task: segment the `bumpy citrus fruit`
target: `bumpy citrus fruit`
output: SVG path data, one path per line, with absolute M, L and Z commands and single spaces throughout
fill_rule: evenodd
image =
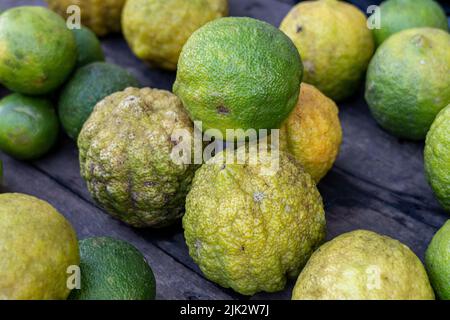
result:
M 344 300 L 405 300 L 410 299 L 415 300 L 434 299 L 434 294 L 424 267 L 419 259 L 409 248 L 398 241 L 388 237 L 380 235 L 370 231 L 358 230 L 341 235 L 323 245 L 314 253 L 301 273 L 294 288 L 292 298 L 296 300 L 315 300 L 319 299 Z
M 430 278 L 432 284 L 438 297 L 443 300 L 450 300 L 450 220 L 448 220 L 440 230 L 434 236 L 426 252 L 426 265 Z
M 379 13 L 373 14 L 369 19 L 379 18 L 379 28 L 373 29 L 376 45 L 378 46 L 390 36 L 393 34 L 406 29 L 422 27 L 427 27 L 438 28 L 447 31 L 448 29 L 448 24 L 446 15 L 444 11 L 437 2 L 430 0 L 388 0 L 383 2 L 379 8 Z
M 76 139 L 84 123 L 88 118 L 97 103 L 109 95 L 126 88 L 138 86 L 138 81 L 126 70 L 116 65 L 103 62 L 97 62 L 87 65 L 77 70 L 65 85 L 61 92 L 58 104 L 58 111 L 61 122 L 66 132 L 72 139 Z
M 339 110 L 335 103 L 324 95 L 313 86 L 303 83 L 301 86 L 300 96 L 296 107 L 282 126 L 280 132 L 280 148 L 289 152 L 303 165 L 305 169 L 313 178 L 318 183 L 331 168 L 339 152 L 339 149 L 342 142 L 342 130 L 338 115 Z
M 144 256 L 132 245 L 124 241 L 106 237 L 99 237 L 85 239 L 79 242 L 81 260 L 80 264 L 81 274 L 81 289 L 73 289 L 68 299 L 73 300 L 151 300 L 155 298 L 155 279 L 153 273 Z
M 272 292 L 282 290 L 288 277 L 296 277 L 316 247 L 323 241 L 325 234 L 325 218 L 321 196 L 315 186 L 314 182 L 290 154 L 280 152 L 279 158 L 267 156 L 267 162 L 251 163 L 250 152 L 243 147 L 236 151 L 221 152 L 212 158 L 197 171 L 186 202 L 186 213 L 183 219 L 184 232 L 190 255 L 199 266 L 207 278 L 227 288 L 231 288 L 242 294 L 249 295 L 262 291 Z M 239 153 L 245 157 L 243 164 L 237 163 Z M 271 160 L 278 159 L 279 168 L 276 170 Z M 235 161 L 225 161 L 229 152 Z
M 67 12 L 68 7 L 74 5 L 78 6 L 80 8 L 81 18 L 81 23 L 91 29 L 99 36 L 103 36 L 109 33 L 118 32 L 121 30 L 121 22 L 120 24 L 122 10 L 126 0 L 46 0 L 50 8 L 65 18 L 67 18 L 73 15 L 73 11 Z
M 331 0 L 304 1 L 293 8 L 281 23 L 280 29 L 291 38 L 300 52 L 305 68 L 304 82 L 314 85 L 327 96 L 337 101 L 347 97 L 354 92 L 363 76 L 374 50 L 374 43 L 371 31 L 367 28 L 365 15 L 353 5 L 341 1 Z
M 55 111 L 50 101 L 44 98 L 28 97 L 16 93 L 3 98 L 0 102 L 0 149 L 18 159 L 25 160 L 30 160 L 35 159 L 43 155 L 53 146 L 57 139 L 59 130 L 59 122 Z
M 267 129 L 278 128 L 295 106 L 298 99 L 300 82 L 302 77 L 302 63 L 296 48 L 287 36 L 269 24 L 255 19 L 231 17 L 218 19 L 205 25 L 192 35 L 184 47 L 180 57 L 174 91 L 181 99 L 193 120 L 202 122 L 203 130 L 218 129 L 225 138 L 227 129 Z
M 0 17 L 0 82 L 10 89 L 21 93 L 35 95 L 48 93 L 56 89 L 66 80 L 76 63 L 77 55 L 76 43 L 73 33 L 67 28 L 63 19 L 48 9 L 41 7 L 17 7 L 4 12 Z
M 427 135 L 424 157 L 425 161 L 425 169 L 427 174 L 428 180 L 432 187 L 435 194 L 442 205 L 446 210 L 450 212 L 450 105 L 449 105 L 441 111 L 436 118 L 430 130 Z
M 157 0 L 128 0 L 123 10 L 122 23 L 124 35 L 133 51 L 138 57 L 155 65 L 168 69 L 175 70 L 177 66 L 178 59 L 183 46 L 193 32 L 205 24 L 210 21 L 227 15 L 228 11 L 228 0 L 167 0 L 163 1 Z
M 196 167 L 189 162 L 177 161 L 173 158 L 176 145 L 181 142 L 174 136 L 179 132 L 184 131 L 183 141 L 193 141 L 194 128 L 179 99 L 169 92 L 161 90 L 128 88 L 124 91 L 113 94 L 98 103 L 82 130 L 78 139 L 81 173 L 93 198 L 112 215 L 135 227 L 163 227 L 182 217 L 185 198 L 190 186 Z
M 400 137 L 417 140 L 423 140 L 438 112 L 450 103 L 450 34 L 439 29 L 425 28 L 404 30 L 391 36 L 380 46 L 371 62 L 367 73 L 366 90 L 366 99 L 374 117 L 381 126 L 393 134 Z
M 86 27 L 82 27 L 79 29 L 74 29 L 72 30 L 74 34 L 77 45 L 77 50 L 78 54 L 77 65 L 78 68 L 94 62 L 100 61 L 104 61 L 105 58 L 100 42 L 96 36 L 91 30 Z
M 0 299 L 38 300 L 43 299 L 66 299 L 71 290 L 67 287 L 68 273 L 68 267 L 79 265 L 79 255 L 76 235 L 70 223 L 49 204 L 31 196 L 20 194 L 0 194 Z

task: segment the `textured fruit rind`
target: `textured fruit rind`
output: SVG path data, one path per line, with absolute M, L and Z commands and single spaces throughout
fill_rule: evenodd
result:
M 192 35 L 184 47 L 180 57 L 174 91 L 182 100 L 192 119 L 202 121 L 204 131 L 211 129 L 219 129 L 225 138 L 227 129 L 266 129 L 279 128 L 297 103 L 303 69 L 300 57 L 295 47 L 288 37 L 271 25 L 255 19 L 230 17 L 218 19 L 205 25 Z
M 102 36 L 109 34 L 107 33 L 119 32 L 121 29 L 121 18 L 122 10 L 126 0 L 50 0 L 45 0 L 48 4 L 49 8 L 53 10 L 65 18 L 73 14 L 72 11 L 69 15 L 67 12 L 68 6 L 75 5 L 80 8 L 81 16 L 81 23 L 94 31 L 97 35 Z
M 176 142 L 172 141 L 171 136 L 177 130 L 184 130 L 185 138 L 193 140 L 193 126 L 180 101 L 176 96 L 166 91 L 147 88 L 141 89 L 129 88 L 124 91 L 113 94 L 98 103 L 79 135 L 78 142 L 81 174 L 84 179 L 93 198 L 110 214 L 135 227 L 160 227 L 170 224 L 182 216 L 185 197 L 189 189 L 196 167 L 189 164 L 179 164 L 172 160 L 171 154 Z
M 75 66 L 77 55 L 76 42 L 73 34 L 67 28 L 63 19 L 53 12 L 43 7 L 32 7 L 25 6 L 9 9 L 0 16 L 0 82 L 6 87 L 13 91 L 31 95 L 40 95 L 50 93 L 59 87 L 66 79 Z
M 391 36 L 379 47 L 368 68 L 365 97 L 373 116 L 382 127 L 398 137 L 416 140 L 423 140 L 436 116 L 450 101 L 450 34 L 439 29 L 427 28 L 419 28 L 402 31 Z
M 450 105 L 449 105 L 439 113 L 432 125 L 427 135 L 424 154 L 425 168 L 428 180 L 438 200 L 446 211 L 450 212 Z
M 327 96 L 336 101 L 341 100 L 353 94 L 363 77 L 374 50 L 374 43 L 372 33 L 367 27 L 365 14 L 354 6 L 343 1 L 327 0 L 305 1 L 295 6 L 282 21 L 280 29 L 290 37 L 299 51 L 305 68 L 303 81 L 315 86 Z
M 228 13 L 228 0 L 167 0 L 163 1 L 157 0 L 128 0 L 124 8 L 122 18 L 122 24 L 124 35 L 136 56 L 155 65 L 172 70 L 176 69 L 180 53 L 184 45 L 193 32 L 208 22 L 227 15 Z
M 440 230 L 434 236 L 426 252 L 426 256 L 425 258 L 427 270 L 432 284 L 438 297 L 442 300 L 450 300 L 450 220 L 448 220 Z
M 81 240 L 79 244 L 81 260 L 80 264 L 81 274 L 81 290 L 73 289 L 69 297 L 70 300 L 151 300 L 155 298 L 155 279 L 153 273 L 144 256 L 132 245 L 124 241 L 106 237 L 98 237 Z
M 313 180 L 289 154 L 280 152 L 280 169 L 273 175 L 265 175 L 261 165 L 225 164 L 217 160 L 224 154 L 220 153 L 210 160 L 198 170 L 186 202 L 186 213 L 183 219 L 184 232 L 190 254 L 207 278 L 226 288 L 231 288 L 242 294 L 251 295 L 261 291 L 272 292 L 282 290 L 286 283 L 287 277 L 296 277 L 314 250 L 325 238 L 325 218 L 322 200 Z
M 378 46 L 393 34 L 406 29 L 425 27 L 437 28 L 448 31 L 448 23 L 446 15 L 444 11 L 437 2 L 430 0 L 389 0 L 381 3 L 379 9 L 379 13 L 381 20 L 380 28 L 373 29 L 373 32 L 376 44 Z
M 67 271 L 68 267 L 79 265 L 79 254 L 76 234 L 69 222 L 51 206 L 42 200 L 23 194 L 0 194 L 0 300 L 6 299 L 17 300 L 45 300 L 66 299 L 70 292 L 67 286 L 67 280 L 70 275 Z
M 309 173 L 316 182 L 320 181 L 332 167 L 337 156 L 342 142 L 342 130 L 338 114 L 339 110 L 335 103 L 324 95 L 317 88 L 302 82 L 299 100 L 295 108 L 288 118 L 283 124 L 280 131 L 280 147 L 294 155 L 298 162 L 302 164 L 306 172 Z
M 301 273 L 293 290 L 292 300 L 410 300 L 434 299 L 434 294 L 428 279 L 426 271 L 418 257 L 406 246 L 397 240 L 365 230 L 357 230 L 339 236 L 323 245 L 314 253 Z

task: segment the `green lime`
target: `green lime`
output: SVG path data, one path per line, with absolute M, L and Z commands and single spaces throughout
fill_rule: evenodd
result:
M 438 297 L 443 300 L 450 300 L 450 220 L 448 220 L 434 236 L 426 252 L 425 260 L 430 279 L 434 289 Z
M 59 100 L 58 106 L 59 116 L 62 124 L 66 132 L 72 139 L 76 139 L 83 125 L 90 115 L 96 104 L 104 98 L 116 92 L 121 91 L 128 87 L 135 87 L 139 85 L 137 80 L 126 70 L 116 65 L 103 62 L 96 62 L 78 69 L 62 90 Z
M 435 194 L 442 205 L 446 210 L 450 212 L 450 104 L 440 112 L 433 123 L 427 135 L 424 154 L 425 168 L 427 174 L 428 180 L 432 187 Z
M 278 29 L 264 22 L 255 19 L 231 17 L 218 19 L 208 23 L 198 30 L 189 38 L 182 51 L 178 66 L 177 78 L 174 87 L 175 94 L 179 96 L 193 120 L 202 121 L 203 129 L 219 129 L 225 138 L 227 129 L 265 129 L 278 128 L 296 105 L 298 98 L 303 69 L 300 57 L 292 41 Z M 227 137 L 230 141 L 235 137 Z
M 416 28 L 402 31 L 391 36 L 377 50 L 368 68 L 365 97 L 374 117 L 382 127 L 399 137 L 417 140 L 424 139 L 432 123 L 439 111 L 450 103 L 450 34 L 440 29 L 426 28 Z
M 377 47 L 378 46 L 393 34 L 406 29 L 425 27 L 438 28 L 447 31 L 448 29 L 448 24 L 446 15 L 444 11 L 438 3 L 432 0 L 386 0 L 379 6 L 380 28 L 373 29 L 373 32 Z M 368 19 L 373 19 L 378 16 L 375 14 Z
M 16 93 L 3 98 L 0 102 L 0 149 L 14 157 L 23 160 L 30 160 L 35 159 L 47 153 L 57 140 L 59 129 L 59 122 L 55 111 L 50 101 L 43 98 L 29 97 Z
M 74 34 L 77 46 L 78 57 L 77 62 L 77 67 L 81 67 L 94 62 L 100 61 L 104 61 L 105 58 L 100 42 L 96 36 L 91 30 L 86 27 L 82 27 L 79 29 L 74 29 L 72 30 Z
M 72 300 L 151 300 L 155 298 L 156 286 L 154 275 L 145 258 L 135 247 L 126 242 L 106 237 L 84 239 L 79 242 L 81 261 L 80 265 L 81 273 L 81 289 L 74 289 L 69 297 Z
M 67 28 L 64 20 L 54 12 L 42 7 L 26 7 L 13 8 L 3 13 L 0 17 L 0 82 L 13 91 L 33 95 L 45 94 L 55 90 L 66 80 L 76 63 L 77 53 L 75 39 L 71 31 Z

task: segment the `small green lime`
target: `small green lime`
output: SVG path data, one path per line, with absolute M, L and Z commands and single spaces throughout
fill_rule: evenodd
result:
M 406 29 L 422 27 L 427 27 L 438 28 L 447 31 L 448 29 L 448 24 L 446 15 L 444 11 L 437 2 L 430 0 L 386 0 L 379 6 L 380 28 L 373 29 L 374 36 L 377 46 L 378 46 L 390 36 L 393 34 Z M 373 19 L 377 16 L 373 14 L 369 19 Z
M 50 93 L 59 87 L 67 78 L 75 66 L 77 54 L 75 39 L 71 31 L 67 28 L 64 20 L 54 12 L 42 7 L 30 7 L 26 6 L 13 8 L 6 11 L 0 16 L 0 82 L 11 90 L 25 94 L 38 95 Z
M 31 160 L 39 157 L 43 155 L 53 146 L 57 139 L 59 130 L 59 125 L 56 113 L 50 101 L 43 98 L 29 97 L 16 93 L 3 98 L 0 102 L 0 149 L 14 157 L 21 160 Z
M 96 104 L 104 98 L 116 92 L 121 91 L 129 87 L 135 87 L 139 86 L 138 81 L 126 70 L 116 65 L 103 62 L 96 62 L 78 69 L 63 89 L 60 96 L 58 106 L 59 116 L 62 124 L 66 132 L 72 139 L 76 139 L 84 123 L 88 119 Z
M 79 242 L 81 261 L 80 265 L 81 273 L 81 288 L 73 290 L 69 298 L 72 300 L 151 300 L 155 298 L 156 288 L 155 279 L 152 271 L 143 255 L 133 246 L 126 242 L 106 237 L 100 237 L 86 239 Z
M 424 155 L 425 169 L 428 180 L 437 198 L 446 211 L 450 211 L 450 104 L 440 112 L 433 123 L 427 135 Z
M 448 220 L 434 236 L 426 252 L 425 260 L 430 279 L 434 289 L 439 298 L 443 300 L 450 300 L 450 220 Z
M 86 27 L 81 28 L 72 30 L 74 34 L 77 46 L 78 56 L 77 63 L 77 67 L 81 67 L 94 62 L 100 61 L 104 61 L 105 58 L 100 42 L 96 36 L 91 30 Z

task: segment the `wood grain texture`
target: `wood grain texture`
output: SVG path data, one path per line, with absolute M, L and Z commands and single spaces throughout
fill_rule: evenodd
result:
M 347 231 L 363 228 L 391 236 L 405 243 L 422 259 L 426 248 L 433 234 L 449 217 L 438 205 L 425 179 L 423 165 L 423 144 L 396 139 L 380 129 L 372 118 L 363 97 L 363 91 L 360 87 L 355 96 L 339 105 L 344 134 L 344 139 L 340 155 L 333 169 L 319 185 L 325 203 L 328 225 L 328 239 Z M 158 281 L 159 298 L 173 299 L 196 298 L 245 298 L 228 290 L 224 290 L 204 279 L 199 269 L 189 256 L 184 240 L 180 223 L 163 230 L 134 230 L 109 217 L 93 202 L 79 174 L 78 155 L 75 144 L 64 135 L 52 152 L 44 158 L 32 163 L 20 163 L 6 156 L 1 156 L 5 161 L 5 181 L 9 191 L 22 192 L 36 195 L 52 203 L 73 223 L 81 238 L 100 235 L 116 236 L 131 242 L 144 252 L 155 271 Z M 134 56 L 119 34 L 101 39 L 108 61 L 123 66 L 136 75 L 142 85 L 170 90 L 174 80 L 174 73 L 149 68 Z M 249 16 L 264 20 L 277 26 L 290 8 L 289 4 L 273 0 L 230 0 L 231 16 Z M 251 298 L 272 299 L 289 299 L 293 284 L 292 280 L 283 292 L 272 294 L 259 294 Z M 26 4 L 41 4 L 42 1 L 1 0 L 4 7 Z M 6 91 L 0 88 L 0 95 L 4 95 Z

